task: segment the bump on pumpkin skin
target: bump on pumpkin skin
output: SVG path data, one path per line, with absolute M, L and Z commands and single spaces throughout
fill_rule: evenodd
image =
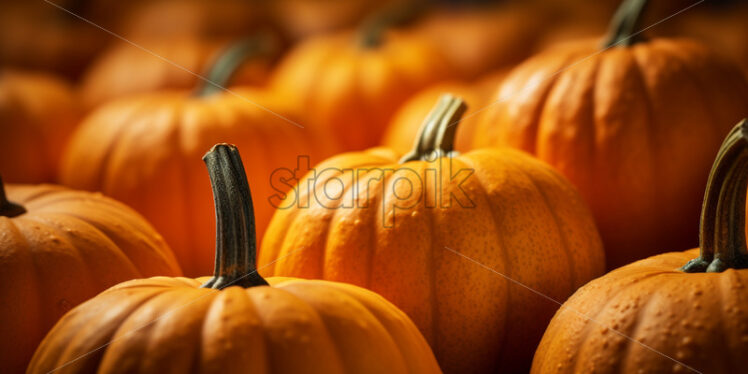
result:
M 288 196 L 298 205 L 277 211 L 266 233 L 258 259 L 262 274 L 297 276 L 346 282 L 367 288 L 387 298 L 411 317 L 431 345 L 443 370 L 447 372 L 485 372 L 527 370 L 536 344 L 557 306 L 448 251 L 448 247 L 557 300 L 563 300 L 578 287 L 603 272 L 604 257 L 600 240 L 589 212 L 573 187 L 548 166 L 517 151 L 484 149 L 434 161 L 452 165 L 453 170 L 470 169 L 474 174 L 459 187 L 461 179 L 451 180 L 448 172 L 440 174 L 441 189 L 420 181 L 435 181 L 425 170 L 435 168 L 436 163 L 426 161 L 398 162 L 402 154 L 386 148 L 376 148 L 366 151 L 338 155 L 316 166 L 317 171 L 336 168 L 341 171 L 320 175 L 312 187 L 308 174 L 298 186 L 299 196 Z M 342 198 L 331 199 L 321 192 L 327 181 L 337 177 L 344 182 Z M 455 199 L 449 206 L 439 204 L 460 195 L 462 186 L 475 208 L 462 208 Z M 409 197 L 404 183 L 395 184 L 398 177 L 407 178 L 415 188 Z M 362 171 L 355 189 L 350 182 L 350 174 Z M 399 210 L 387 202 L 395 201 L 395 193 L 401 197 Z M 375 168 L 397 170 L 381 176 Z M 340 207 L 347 201 L 359 202 L 355 207 Z
M 4 372 L 23 372 L 35 349 L 46 333 L 65 312 L 116 283 L 145 276 L 164 275 L 181 275 L 181 271 L 172 253 L 163 240 L 143 218 L 124 205 L 99 195 L 70 190 L 53 185 L 6 185 L 8 199 L 24 207 L 24 213 L 10 217 L 0 214 L 0 281 L 17 286 L 3 288 L 0 295 L 3 302 L 0 306 L 0 333 L 4 338 L 0 343 L 0 360 Z

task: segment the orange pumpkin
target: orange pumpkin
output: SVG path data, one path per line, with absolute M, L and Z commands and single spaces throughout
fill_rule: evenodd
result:
M 71 308 L 111 286 L 123 281 L 146 276 L 165 275 L 178 276 L 181 272 L 173 254 L 163 240 L 143 218 L 122 204 L 96 194 L 74 191 L 51 185 L 3 185 L 0 180 L 0 279 L 5 285 L 0 291 L 0 372 L 9 373 L 22 373 L 39 342 L 59 318 Z
M 413 139 L 416 139 L 421 124 L 421 120 L 426 117 L 439 97 L 445 93 L 449 93 L 461 97 L 472 107 L 480 108 L 487 104 L 489 86 L 492 90 L 505 74 L 504 70 L 491 75 L 472 85 L 454 81 L 438 83 L 419 92 L 408 100 L 399 108 L 388 126 L 382 139 L 382 145 L 393 149 L 401 153 L 406 153 L 413 147 Z M 456 134 L 455 149 L 459 151 L 468 150 L 473 137 L 473 131 L 479 117 L 478 112 L 467 112 L 460 124 L 460 132 Z
M 346 32 L 312 38 L 300 44 L 285 57 L 276 71 L 272 80 L 273 89 L 294 107 L 301 108 L 305 112 L 304 122 L 316 127 L 328 129 L 334 134 L 345 149 L 360 149 L 377 144 L 394 112 L 411 95 L 430 84 L 449 77 L 449 66 L 446 60 L 433 44 L 416 36 L 384 30 L 380 22 L 372 21 L 358 33 Z
M 411 317 L 430 344 L 445 372 L 496 372 L 528 370 L 534 348 L 557 306 L 495 274 L 491 269 L 544 294 L 563 299 L 587 281 L 603 273 L 604 253 L 590 213 L 572 186 L 548 166 L 518 151 L 485 149 L 458 155 L 452 150 L 456 125 L 465 109 L 462 100 L 446 95 L 424 124 L 415 150 L 403 157 L 394 150 L 382 148 L 336 156 L 314 167 L 279 206 L 264 239 L 258 261 L 264 275 L 291 276 L 340 281 L 368 288 L 391 301 Z
M 265 83 L 279 49 L 279 41 L 267 33 L 240 40 L 226 40 L 186 38 L 182 39 L 151 39 L 141 43 L 144 50 L 125 42 L 113 45 L 98 58 L 84 76 L 81 91 L 82 99 L 89 109 L 109 101 L 131 95 L 162 90 L 186 90 L 195 87 L 202 80 L 197 76 L 205 74 L 228 47 L 243 44 L 250 45 L 245 55 L 238 56 L 243 62 L 232 75 L 227 85 L 248 85 L 259 86 Z
M 196 279 L 159 277 L 132 281 L 115 286 L 66 314 L 49 333 L 36 351 L 27 373 L 46 373 L 60 369 L 67 373 L 155 373 L 167 371 L 174 373 L 440 373 L 433 355 L 425 341 L 408 317 L 383 298 L 369 291 L 347 284 L 286 278 L 261 278 L 255 267 L 255 236 L 250 193 L 240 156 L 234 146 L 218 145 L 204 157 L 209 169 L 216 205 L 216 224 L 220 230 L 216 242 L 216 264 L 214 276 Z
M 609 269 L 651 255 L 664 248 L 684 249 L 692 246 L 699 204 L 711 159 L 718 149 L 722 135 L 742 116 L 748 112 L 748 84 L 738 69 L 698 43 L 686 40 L 659 39 L 645 40 L 633 35 L 640 9 L 633 9 L 629 12 L 619 12 L 604 50 L 593 44 L 585 43 L 568 45 L 534 57 L 513 70 L 494 95 L 495 105 L 488 106 L 475 132 L 473 147 L 510 146 L 524 150 L 551 164 L 577 186 L 592 209 L 605 244 Z M 643 2 L 624 2 L 623 11 Z
M 532 373 L 566 373 L 593 372 L 604 374 L 636 372 L 657 373 L 673 372 L 716 373 L 733 373 L 746 372 L 742 359 L 748 355 L 748 303 L 745 290 L 748 283 L 748 252 L 746 248 L 745 225 L 746 189 L 748 185 L 748 127 L 745 120 L 730 133 L 720 150 L 709 178 L 701 217 L 700 238 L 701 256 L 691 261 L 698 253 L 697 249 L 654 256 L 617 269 L 579 289 L 559 310 L 550 324 L 535 355 Z
M 0 66 L 17 68 L 47 70 L 73 78 L 77 78 L 108 40 L 109 35 L 93 26 L 78 19 L 53 5 L 54 1 L 2 1 L 0 5 Z
M 2 70 L 0 74 L 0 135 L 0 172 L 8 182 L 31 183 L 52 182 L 56 179 L 58 164 L 63 148 L 74 129 L 80 117 L 79 105 L 71 87 L 65 82 L 52 75 L 24 71 Z
M 532 53 L 537 39 L 543 30 L 550 27 L 551 15 L 544 7 L 540 7 L 531 2 L 514 2 L 495 5 L 487 5 L 450 8 L 438 8 L 423 18 L 412 30 L 418 34 L 435 41 L 449 59 L 456 72 L 462 79 L 474 79 L 492 70 L 509 68 L 520 62 Z
M 207 84 L 195 93 L 178 91 L 153 93 L 119 100 L 102 106 L 85 119 L 73 136 L 64 156 L 61 171 L 61 179 L 64 184 L 87 190 L 101 191 L 130 205 L 151 221 L 175 251 L 186 275 L 195 276 L 207 273 L 212 262 L 210 245 L 215 230 L 210 224 L 212 206 L 207 184 L 201 183 L 200 156 L 205 149 L 219 141 L 231 141 L 249 150 L 245 154 L 252 162 L 251 179 L 257 181 L 255 193 L 258 232 L 261 236 L 275 208 L 266 198 L 276 192 L 269 183 L 272 172 L 281 167 L 294 168 L 297 164 L 297 156 L 307 156 L 314 160 L 335 152 L 336 148 L 329 140 L 310 129 L 302 127 L 287 116 L 292 114 L 278 97 L 265 91 L 242 89 L 222 93 L 216 86 Z M 220 62 L 209 78 L 221 87 L 234 69 Z M 236 62 L 230 50 L 225 56 Z

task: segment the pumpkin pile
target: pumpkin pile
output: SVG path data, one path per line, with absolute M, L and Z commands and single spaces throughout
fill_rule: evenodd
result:
M 55 0 L 35 1 L 7 0 L 0 4 L 0 281 L 0 373 L 375 373 L 745 373 L 742 360 L 748 353 L 748 245 L 748 22 L 748 6 L 740 0 L 564 0 L 382 0 Z

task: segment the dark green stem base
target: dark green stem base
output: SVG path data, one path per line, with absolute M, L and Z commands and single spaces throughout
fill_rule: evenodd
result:
M 9 217 L 14 217 L 26 213 L 26 209 L 21 205 L 12 202 L 8 200 L 6 194 L 2 178 L 0 176 L 0 216 Z
M 444 94 L 440 98 L 436 105 L 429 114 L 421 126 L 413 150 L 401 158 L 400 163 L 419 160 L 431 160 L 448 155 L 453 152 L 456 133 L 457 128 L 463 115 L 467 109 L 466 103 L 462 99 L 449 94 Z
M 642 30 L 638 30 L 644 10 L 648 2 L 647 0 L 626 0 L 619 6 L 610 23 L 608 35 L 603 45 L 604 49 L 616 46 L 630 46 L 644 40 L 639 33 Z

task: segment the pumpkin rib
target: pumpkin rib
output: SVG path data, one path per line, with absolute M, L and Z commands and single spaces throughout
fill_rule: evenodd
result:
M 341 194 L 341 198 L 337 200 L 333 209 L 333 212 L 328 221 L 326 226 L 321 230 L 325 232 L 324 239 L 320 246 L 321 248 L 321 254 L 319 257 L 319 266 L 316 273 L 319 274 L 321 279 L 325 277 L 325 271 L 324 273 L 326 259 L 329 251 L 328 244 L 330 241 L 331 234 L 333 230 L 330 229 L 336 221 L 335 221 L 342 209 L 340 209 L 341 205 L 345 200 L 346 193 L 353 187 L 353 184 L 345 184 Z M 340 174 L 341 177 L 345 175 L 345 172 Z M 349 173 L 353 175 L 353 170 Z
M 426 226 L 430 230 L 427 236 L 430 240 L 431 247 L 429 259 L 429 282 L 430 290 L 429 295 L 431 302 L 431 319 L 430 334 L 434 355 L 441 356 L 442 352 L 441 342 L 443 339 L 438 328 L 439 324 L 438 322 L 440 318 L 439 307 L 435 301 L 438 300 L 438 292 L 437 288 L 439 285 L 435 269 L 437 269 L 437 253 L 444 252 L 444 244 L 438 244 L 438 248 L 433 247 L 437 244 L 434 236 L 436 224 L 434 216 L 434 209 L 430 212 L 424 215 L 428 217 L 429 222 Z M 418 163 L 424 166 L 424 171 L 418 175 L 425 175 L 425 170 L 427 165 L 423 163 Z M 431 200 L 433 194 L 427 193 L 426 199 Z M 438 196 L 436 201 L 431 201 L 433 206 L 437 206 Z M 428 191 L 428 187 L 424 187 L 424 194 Z M 426 182 L 424 177 L 424 184 Z
M 711 278 L 712 283 L 710 289 L 715 290 L 713 293 L 716 299 L 715 304 L 720 306 L 724 312 L 716 314 L 720 317 L 716 319 L 719 324 L 719 330 L 722 331 L 722 335 L 724 346 L 727 348 L 722 351 L 730 358 L 726 361 L 722 361 L 727 364 L 728 372 L 738 373 L 743 366 L 741 361 L 736 359 L 735 355 L 730 347 L 736 347 L 728 340 L 731 335 L 726 328 L 724 318 L 730 314 L 728 310 L 726 310 L 727 305 L 724 301 L 729 299 L 730 291 L 726 292 L 724 284 L 726 280 L 731 282 L 736 279 L 734 272 L 724 273 L 724 276 L 714 277 Z
M 506 278 L 504 282 L 508 285 L 509 283 L 508 279 L 512 279 L 511 274 L 512 269 L 507 252 L 508 251 L 504 236 L 504 231 L 494 209 L 488 209 L 495 229 L 498 234 L 496 236 L 499 243 L 499 251 L 501 258 L 501 263 L 505 264 L 504 275 Z M 488 192 L 485 188 L 486 176 L 479 172 L 485 169 L 475 167 L 474 160 L 468 157 L 461 158 L 471 169 L 475 171 L 473 175 L 479 179 L 477 184 L 484 197 L 485 201 L 490 201 Z M 502 314 L 503 321 L 501 330 L 501 341 L 497 342 L 497 348 L 496 352 L 503 352 L 503 349 L 506 344 L 507 336 L 506 332 L 509 328 L 509 318 Z M 505 305 L 504 310 L 511 310 L 511 292 L 508 287 L 505 296 Z

